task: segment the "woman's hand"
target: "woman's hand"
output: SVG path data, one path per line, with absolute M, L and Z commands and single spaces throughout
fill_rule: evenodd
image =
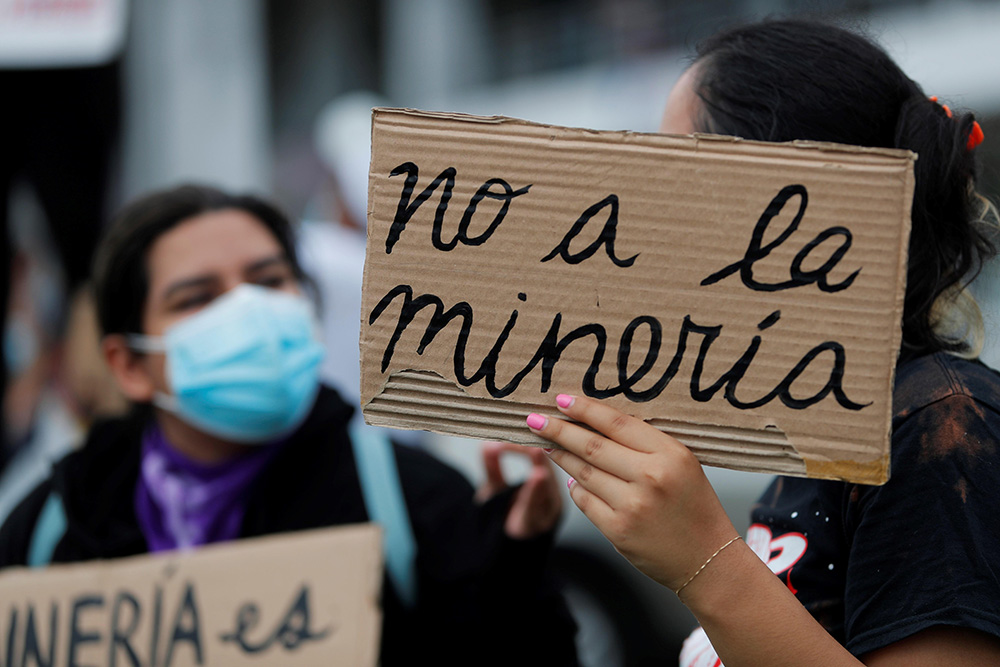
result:
M 508 487 L 500 465 L 500 456 L 505 453 L 512 453 L 530 458 L 531 468 L 528 476 L 514 495 L 504 526 L 506 535 L 513 539 L 530 539 L 553 529 L 562 511 L 562 498 L 555 472 L 544 451 L 539 448 L 529 448 L 509 443 L 485 442 L 481 448 L 486 475 L 486 479 L 477 491 L 477 499 L 482 502 Z
M 683 444 L 646 423 L 592 399 L 559 395 L 557 401 L 558 409 L 572 419 L 592 427 L 597 433 L 569 422 L 531 414 L 527 423 L 533 431 L 563 448 L 552 450 L 549 456 L 574 479 L 570 482 L 571 499 L 614 545 L 618 551 L 648 576 L 675 591 L 686 583 L 715 552 L 738 534 L 727 516 L 696 458 Z
M 594 428 L 597 433 L 570 422 L 530 414 L 527 421 L 531 430 L 565 449 L 550 451 L 551 459 L 574 478 L 570 488 L 572 500 L 628 560 L 652 578 L 675 591 L 692 579 L 708 558 L 737 534 L 693 454 L 682 443 L 639 420 L 592 399 L 562 395 L 556 398 L 559 409 L 570 418 Z M 862 664 L 819 625 L 779 579 L 745 546 L 727 548 L 719 564 L 696 578 L 682 595 L 727 666 L 756 665 L 790 665 L 856 666 Z M 864 664 L 889 666 L 999 664 L 1000 644 L 996 638 L 975 630 L 942 627 L 925 630 L 864 657 Z

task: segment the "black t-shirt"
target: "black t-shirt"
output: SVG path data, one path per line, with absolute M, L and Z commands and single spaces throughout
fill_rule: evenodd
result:
M 747 542 L 813 614 L 852 653 L 859 656 L 938 624 L 973 628 L 1000 637 L 1000 399 L 1000 375 L 981 364 L 939 353 L 917 359 L 898 368 L 895 392 L 890 480 L 883 487 L 778 477 L 754 507 Z

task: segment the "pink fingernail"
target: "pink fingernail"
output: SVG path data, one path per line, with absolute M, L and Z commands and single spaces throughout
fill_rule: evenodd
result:
M 567 485 L 568 489 L 572 489 L 573 484 L 575 484 L 575 479 L 571 477 L 569 479 L 568 477 Z
M 548 419 L 542 415 L 535 413 L 530 413 L 526 419 L 526 422 L 529 428 L 538 431 L 544 429 L 547 424 Z
M 573 396 L 564 394 L 559 394 L 556 398 L 557 405 L 561 408 L 566 409 L 573 405 L 575 399 Z

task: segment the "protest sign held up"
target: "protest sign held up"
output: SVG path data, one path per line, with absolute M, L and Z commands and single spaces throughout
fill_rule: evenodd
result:
M 47 665 L 54 667 L 82 665 L 181 667 L 195 665 L 248 665 L 252 664 L 374 666 L 377 661 L 381 615 L 377 604 L 382 572 L 379 529 L 371 523 L 254 539 L 204 547 L 194 552 L 176 552 L 72 565 L 56 565 L 40 570 L 6 570 L 0 577 L 0 666 Z
M 899 346 L 914 156 L 908 152 L 811 143 L 770 144 L 707 136 L 689 137 L 570 129 L 505 119 L 377 108 L 374 112 L 367 255 L 361 320 L 362 404 L 369 423 L 532 444 L 544 444 L 523 426 L 529 411 L 558 416 L 553 406 L 556 393 L 582 394 L 605 400 L 671 434 L 690 446 L 702 462 L 726 467 L 874 483 L 887 480 L 893 370 Z

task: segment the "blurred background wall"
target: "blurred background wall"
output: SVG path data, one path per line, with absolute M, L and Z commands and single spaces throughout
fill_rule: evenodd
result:
M 358 88 L 378 92 L 389 105 L 516 116 L 542 122 L 605 129 L 655 131 L 666 95 L 698 40 L 732 21 L 795 13 L 833 15 L 875 36 L 929 93 L 977 111 L 988 138 L 979 150 L 984 162 L 982 189 L 995 197 L 1000 191 L 1000 77 L 995 43 L 1000 31 L 1000 3 L 986 0 L 709 0 L 684 2 L 657 0 L 380 0 L 362 3 L 345 0 L 194 0 L 135 0 L 126 57 L 126 102 L 120 199 L 182 179 L 205 179 L 229 186 L 257 189 L 275 195 L 293 215 L 305 215 L 325 180 L 313 141 L 313 123 L 326 102 Z M 1000 273 L 991 266 L 977 291 L 992 326 L 986 358 L 1000 362 L 1000 290 L 995 289 Z

